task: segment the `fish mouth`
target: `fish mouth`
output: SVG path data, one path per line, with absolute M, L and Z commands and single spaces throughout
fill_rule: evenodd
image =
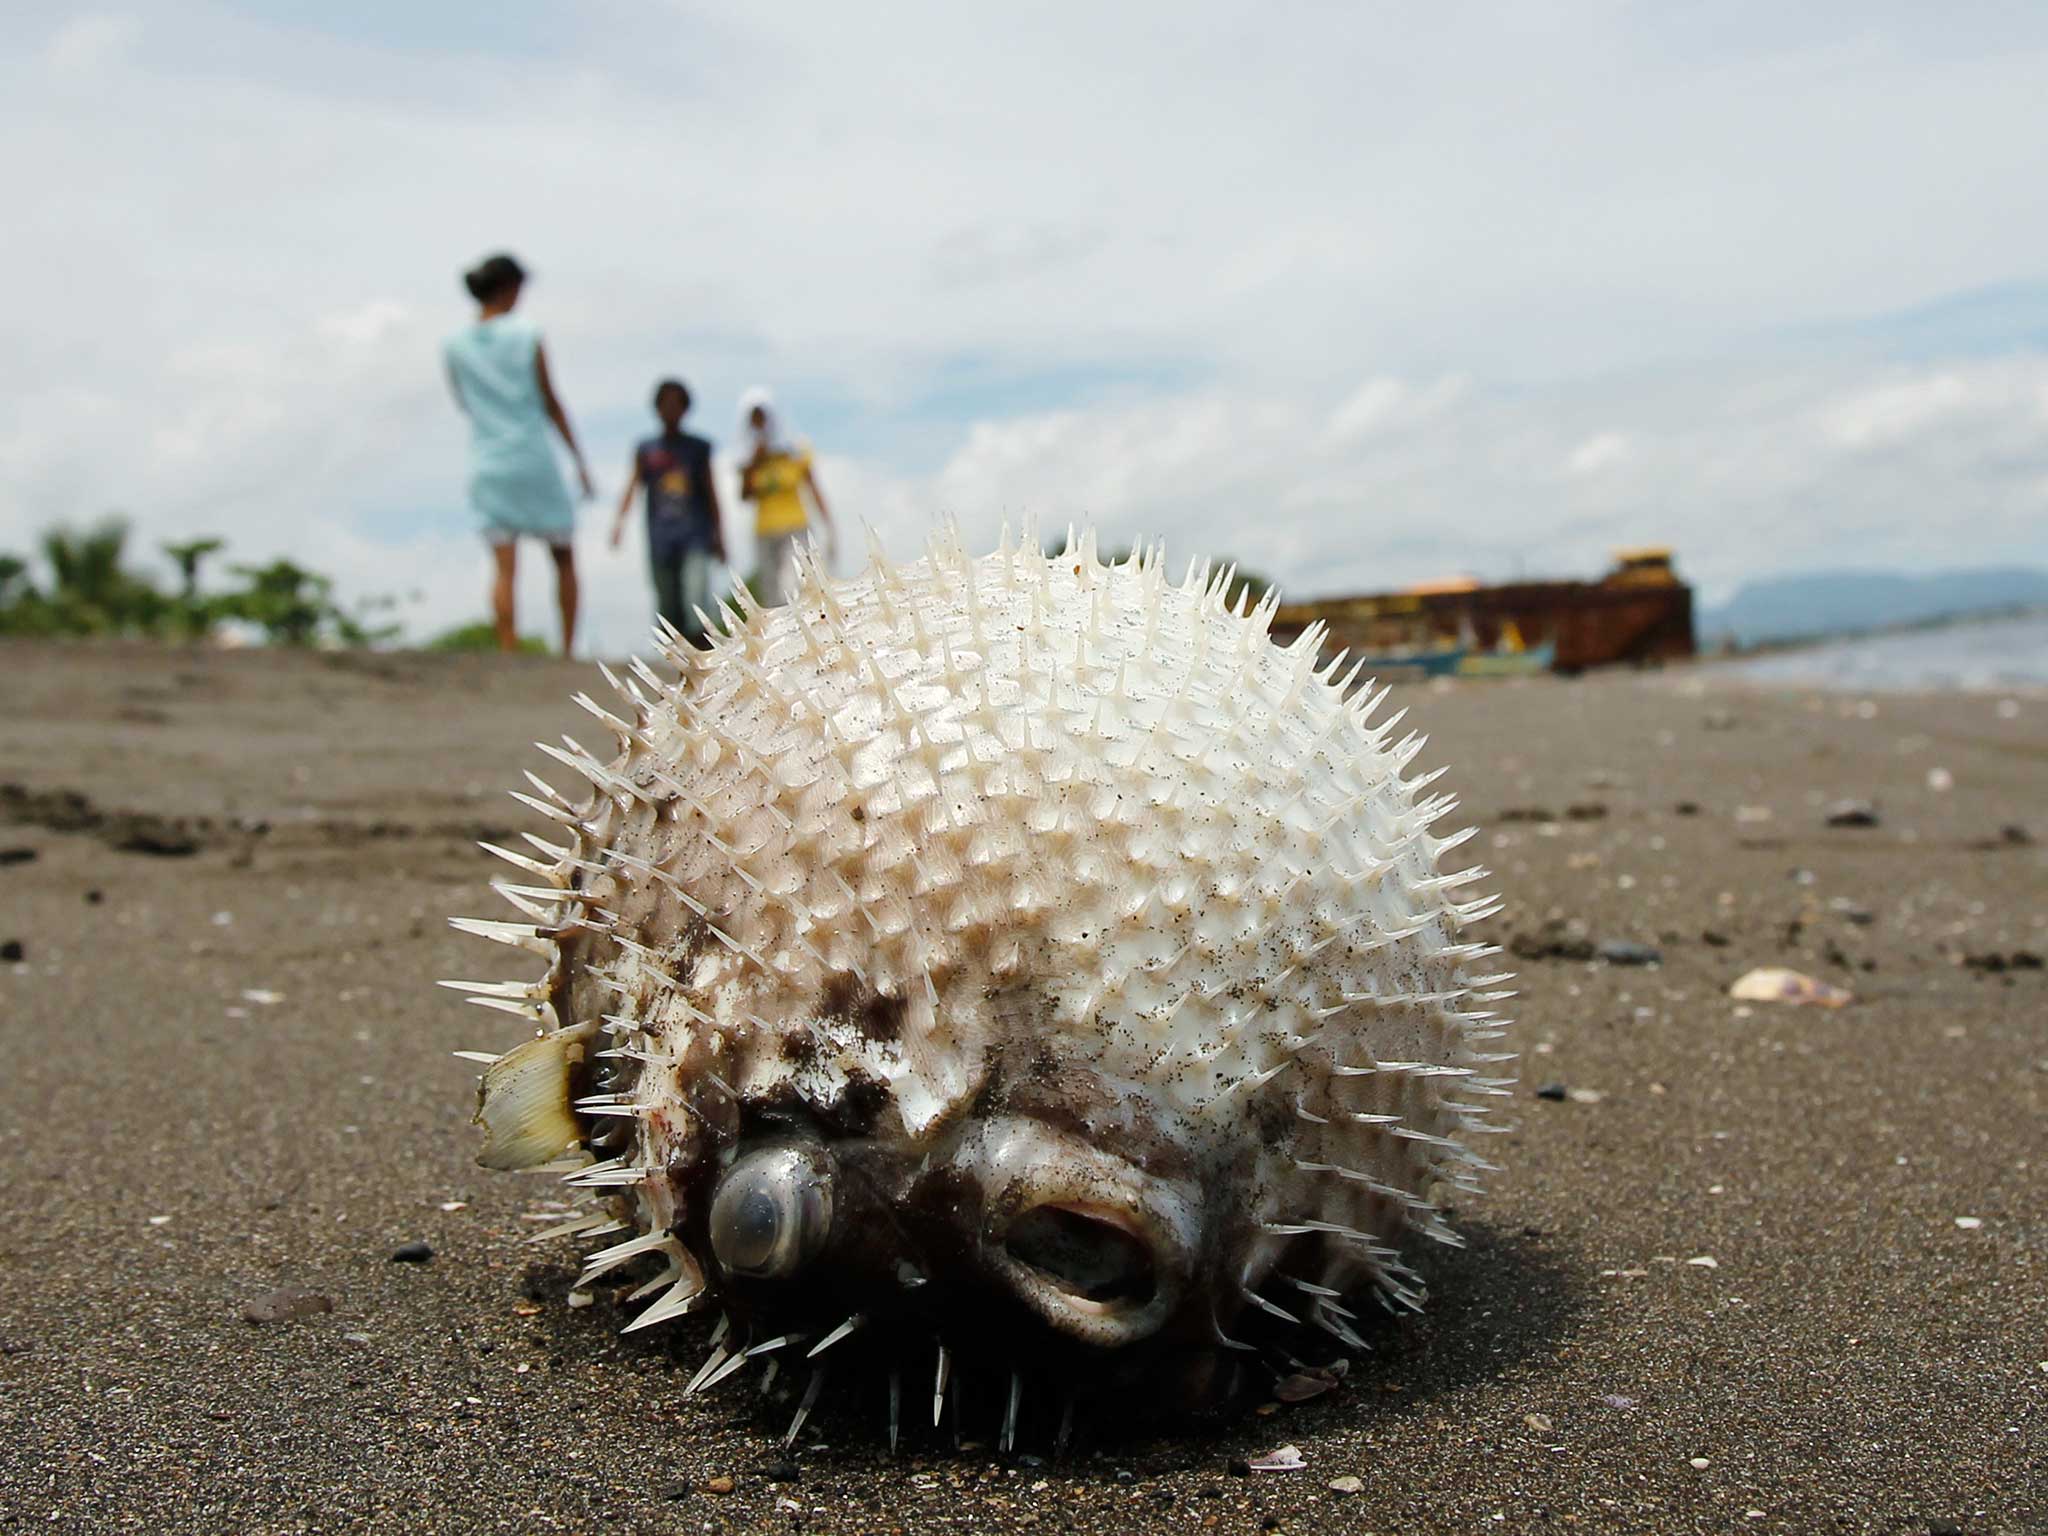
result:
M 1009 1258 L 1036 1279 L 1060 1292 L 1066 1305 L 1092 1315 L 1110 1316 L 1128 1307 L 1144 1307 L 1158 1291 L 1158 1275 L 1146 1234 L 1120 1212 L 1072 1203 L 1052 1202 L 1034 1207 L 1009 1224 L 1003 1244 Z
M 1059 1331 L 1085 1344 L 1108 1350 L 1138 1341 L 1156 1332 L 1177 1308 L 1180 1289 L 1171 1257 L 1163 1253 L 1160 1233 L 1137 1212 L 1090 1203 L 1054 1199 L 1031 1206 L 1006 1225 L 992 1253 L 994 1265 L 1012 1293 Z
M 1040 1124 L 1015 1120 L 994 1127 L 975 1157 L 990 1197 L 980 1253 L 1009 1291 L 1060 1333 L 1084 1344 L 1111 1350 L 1157 1333 L 1179 1307 L 1191 1261 L 1191 1208 L 1185 1197 L 1121 1159 Z

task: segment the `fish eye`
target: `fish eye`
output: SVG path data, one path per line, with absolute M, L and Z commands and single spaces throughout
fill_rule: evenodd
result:
M 722 1176 L 713 1195 L 709 1226 L 712 1249 L 721 1267 L 730 1274 L 744 1278 L 775 1279 L 791 1276 L 822 1247 L 831 1226 L 831 1184 L 808 1150 L 793 1145 L 776 1145 L 744 1153 Z

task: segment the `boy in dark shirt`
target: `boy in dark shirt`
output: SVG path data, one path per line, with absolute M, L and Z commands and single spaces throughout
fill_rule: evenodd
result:
M 662 424 L 661 433 L 640 443 L 635 450 L 631 477 L 619 504 L 611 539 L 614 549 L 620 545 L 636 491 L 644 489 L 650 560 L 659 614 L 700 648 L 706 643 L 697 611 L 710 609 L 710 562 L 725 559 L 721 512 L 711 470 L 711 443 L 681 429 L 692 401 L 682 381 L 665 378 L 656 387 L 652 404 Z

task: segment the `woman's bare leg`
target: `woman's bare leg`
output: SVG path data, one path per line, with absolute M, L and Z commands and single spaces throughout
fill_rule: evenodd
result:
M 551 546 L 557 572 L 558 600 L 561 617 L 562 653 L 565 658 L 571 655 L 578 607 L 579 590 L 572 546 L 566 545 Z
M 495 566 L 492 596 L 494 621 L 498 646 L 501 651 L 512 652 L 517 646 L 514 603 L 516 567 L 516 542 L 509 540 L 491 545 Z

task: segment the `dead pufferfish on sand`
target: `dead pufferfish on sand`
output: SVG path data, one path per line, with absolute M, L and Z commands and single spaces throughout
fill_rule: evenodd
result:
M 666 636 L 673 686 L 636 661 L 621 717 L 580 699 L 618 738 L 617 756 L 542 746 L 589 784 L 588 795 L 518 797 L 560 827 L 535 858 L 493 847 L 534 881 L 496 887 L 531 923 L 457 920 L 457 927 L 546 957 L 541 980 L 447 984 L 537 1023 L 539 1034 L 487 1063 L 479 1098 L 487 1167 L 559 1170 L 590 1206 L 554 1231 L 614 1240 L 589 1257 L 582 1283 L 636 1261 L 659 1267 L 627 1300 L 654 1297 L 629 1330 L 717 1307 L 723 1314 L 691 1393 L 755 1363 L 810 1371 L 789 1437 L 809 1415 L 828 1365 L 868 1363 L 897 1438 L 904 1370 L 932 1383 L 935 1425 L 966 1375 L 991 1385 L 1007 1449 L 1023 1411 L 1070 1416 L 1077 1387 L 1176 1408 L 1226 1403 L 1240 1387 L 1299 1367 L 1316 1339 L 1360 1348 L 1358 1304 L 1416 1308 L 1422 1287 L 1400 1252 L 1408 1232 L 1455 1243 L 1435 1203 L 1442 1187 L 1473 1189 L 1489 1096 L 1502 1096 L 1498 975 L 1473 974 L 1497 950 L 1464 937 L 1498 903 L 1469 893 L 1481 869 L 1440 873 L 1441 858 L 1471 835 L 1430 832 L 1454 802 L 1401 773 L 1421 748 L 1336 661 L 1319 667 L 1320 625 L 1282 649 L 1267 636 L 1275 600 L 1227 606 L 1228 575 L 1199 564 L 1175 585 L 1155 549 L 1104 565 L 1089 535 L 1050 558 L 1028 542 L 971 560 L 948 529 L 918 562 L 836 581 L 811 568 L 789 607 L 749 611 L 704 653 Z

